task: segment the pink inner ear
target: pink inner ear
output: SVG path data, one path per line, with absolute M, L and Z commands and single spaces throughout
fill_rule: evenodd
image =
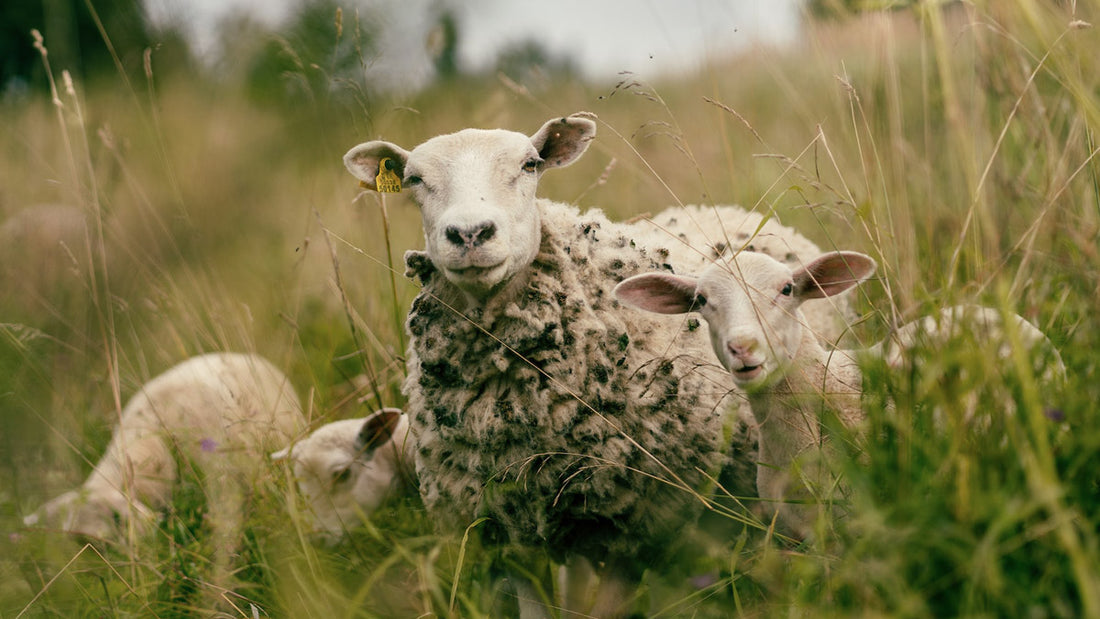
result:
M 548 122 L 531 138 L 539 152 L 539 156 L 544 160 L 543 167 L 558 167 L 567 165 L 579 157 L 587 148 L 595 132 L 594 124 L 590 119 L 570 117 Z
M 359 440 L 365 447 L 374 447 L 392 438 L 400 417 L 400 413 L 393 410 L 383 409 L 366 420 L 359 434 Z
M 615 289 L 615 295 L 620 301 L 647 311 L 664 314 L 679 314 L 691 311 L 695 290 L 696 281 L 690 278 L 666 274 L 651 273 L 632 277 L 620 283 Z
M 868 257 L 851 252 L 837 252 L 820 257 L 809 264 L 804 271 L 796 274 L 796 280 L 800 280 L 801 296 L 805 298 L 819 298 L 838 294 L 858 284 L 874 271 L 874 263 Z

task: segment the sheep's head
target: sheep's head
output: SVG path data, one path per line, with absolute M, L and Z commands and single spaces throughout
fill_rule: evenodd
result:
M 584 153 L 597 130 L 592 114 L 582 113 L 548 121 L 532 137 L 511 131 L 468 129 L 430 139 L 409 152 L 389 142 L 375 141 L 354 146 L 343 158 L 348 170 L 370 189 L 375 189 L 381 164 L 398 176 L 421 210 L 428 256 L 446 278 L 475 299 L 484 300 L 532 262 L 540 246 L 540 223 L 535 194 L 539 178 L 545 170 L 570 164 Z
M 290 459 L 300 492 L 313 510 L 316 530 L 338 539 L 347 528 L 372 512 L 397 488 L 406 483 L 405 470 L 411 463 L 400 461 L 407 456 L 404 441 L 409 440 L 407 418 L 397 409 L 383 409 L 365 418 L 336 421 L 321 427 L 304 440 L 271 455 L 273 460 Z
M 805 321 L 799 307 L 805 300 L 831 296 L 845 291 L 870 276 L 877 266 L 869 256 L 853 252 L 835 252 L 822 255 L 803 267 L 793 270 L 763 253 L 741 252 L 726 262 L 717 262 L 707 267 L 699 277 L 683 276 L 666 273 L 645 273 L 626 279 L 615 287 L 615 295 L 620 301 L 647 311 L 666 314 L 676 314 L 698 311 L 708 323 L 712 346 L 722 365 L 729 370 L 737 384 L 749 389 L 766 384 L 790 365 L 801 345 Z
M 96 541 L 116 542 L 128 539 L 131 526 L 138 537 L 151 533 L 158 517 L 152 510 L 139 501 L 130 499 L 122 492 L 114 488 L 98 487 L 91 491 L 84 489 L 69 491 L 47 502 L 33 513 L 24 518 L 24 525 L 56 528 L 81 538 Z

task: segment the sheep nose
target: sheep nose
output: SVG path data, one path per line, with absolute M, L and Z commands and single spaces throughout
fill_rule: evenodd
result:
M 756 342 L 753 340 L 729 340 L 727 343 L 728 350 L 736 357 L 745 357 L 750 355 L 756 350 Z
M 496 232 L 496 224 L 490 221 L 483 222 L 463 228 L 456 226 L 448 226 L 445 230 L 445 235 L 448 241 L 456 246 L 471 249 L 476 248 L 493 238 Z

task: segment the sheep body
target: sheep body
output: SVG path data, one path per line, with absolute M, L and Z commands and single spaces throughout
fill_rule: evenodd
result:
M 652 268 L 681 270 L 668 247 L 685 247 L 679 258 L 690 265 L 703 264 L 708 253 L 690 249 L 705 244 L 678 228 L 685 219 L 682 209 L 672 208 L 653 219 L 665 223 L 655 235 L 651 223 L 616 224 L 600 213 L 540 200 L 541 249 L 524 278 L 522 293 L 497 297 L 459 317 L 449 308 L 462 302 L 461 294 L 444 280 L 424 253 L 408 252 L 408 275 L 419 277 L 424 287 L 407 319 L 411 340 L 405 389 L 420 454 L 421 491 L 427 506 L 459 528 L 479 516 L 492 515 L 513 542 L 568 550 L 566 539 L 599 538 L 612 556 L 655 553 L 639 545 L 638 539 L 660 540 L 688 518 L 675 509 L 694 510 L 684 490 L 667 485 L 670 470 L 695 489 L 720 461 L 751 478 L 752 440 L 746 422 L 747 409 L 729 418 L 723 415 L 743 402 L 707 362 L 709 345 L 698 323 L 623 313 L 605 291 L 627 276 Z M 583 528 L 600 517 L 600 505 L 625 505 L 614 517 L 615 528 L 632 534 L 618 539 L 597 535 L 575 535 L 574 522 Z M 760 226 L 760 216 L 732 206 L 706 209 L 733 234 Z M 838 333 L 831 306 L 815 304 L 821 332 Z M 769 221 L 769 234 L 792 236 L 813 255 L 817 248 L 794 231 Z M 485 482 L 496 477 L 526 489 L 519 493 L 488 492 Z M 730 463 L 721 456 L 729 449 L 720 439 L 732 432 L 735 451 L 747 461 Z M 787 242 L 777 241 L 781 260 L 798 261 Z M 653 476 L 644 482 L 635 481 L 621 466 Z M 583 505 L 588 498 L 585 517 L 573 512 L 572 501 Z M 654 484 L 632 495 L 631 486 Z M 680 498 L 651 500 L 663 492 Z M 742 480 L 736 488 L 751 489 L 754 483 Z M 764 251 L 777 249 L 760 243 Z
M 795 271 L 766 255 L 746 252 L 707 267 L 698 277 L 651 273 L 631 278 L 615 287 L 616 298 L 642 309 L 663 313 L 700 312 L 708 324 L 713 350 L 736 383 L 745 388 L 760 433 L 757 484 L 761 498 L 777 501 L 776 508 L 782 524 L 795 535 L 810 536 L 818 507 L 789 502 L 832 486 L 817 456 L 824 441 L 820 418 L 825 409 L 833 411 L 845 426 L 856 427 L 863 421 L 861 356 L 878 355 L 894 368 L 909 362 L 905 352 L 919 343 L 947 342 L 964 330 L 978 329 L 979 337 L 990 338 L 1005 334 L 1005 325 L 998 311 L 974 306 L 953 307 L 900 327 L 893 337 L 866 350 L 826 350 L 806 324 L 801 307 L 804 301 L 839 294 L 869 277 L 876 269 L 872 258 L 853 252 L 834 252 L 815 259 Z M 1022 345 L 1038 359 L 1052 352 L 1045 376 L 1054 377 L 1065 373 L 1054 345 L 1035 327 L 1019 316 L 1009 315 L 1010 322 Z
M 626 589 L 698 511 L 702 503 L 691 493 L 703 490 L 733 444 L 741 477 L 752 480 L 752 445 L 744 418 L 726 413 L 740 402 L 709 358 L 707 339 L 698 322 L 624 313 L 609 291 L 621 279 L 648 269 L 689 269 L 763 224 L 761 216 L 736 207 L 672 209 L 647 222 L 613 223 L 598 210 L 586 211 L 533 196 L 538 176 L 544 169 L 566 165 L 583 152 L 596 129 L 589 116 L 550 120 L 532 137 L 505 131 L 466 130 L 432 139 L 409 152 L 386 142 L 370 142 L 354 148 L 344 157 L 349 170 L 371 188 L 384 158 L 410 187 L 423 215 L 427 251 L 406 253 L 407 274 L 423 284 L 408 314 L 408 377 L 404 385 L 412 431 L 417 441 L 417 466 L 421 495 L 430 513 L 444 528 L 460 530 L 480 516 L 487 519 L 479 528 L 487 541 L 549 551 L 556 559 L 584 558 L 602 568 L 602 592 Z M 764 249 L 789 262 L 818 252 L 811 242 L 774 221 L 764 224 Z M 622 612 L 614 599 L 598 602 L 594 614 Z M 693 218 L 721 223 L 700 230 Z
M 317 529 L 337 539 L 361 518 L 370 514 L 384 501 L 395 493 L 415 489 L 416 485 L 413 463 L 415 455 L 407 416 L 397 409 L 381 409 L 368 417 L 331 422 L 317 429 L 306 438 L 271 455 L 274 460 L 289 459 L 299 489 L 313 513 Z
M 0 282 L 6 293 L 6 300 L 22 311 L 35 312 L 60 302 L 75 288 L 76 277 L 88 268 L 86 247 L 88 228 L 85 212 L 77 206 L 62 204 L 39 204 L 22 209 L 8 216 L 0 225 Z M 34 277 L 27 277 L 26 265 L 35 265 Z
M 129 523 L 141 534 L 153 526 L 156 513 L 169 503 L 180 466 L 191 462 L 202 472 L 211 519 L 223 542 L 236 546 L 233 536 L 243 517 L 243 492 L 257 480 L 267 450 L 284 443 L 304 427 L 300 401 L 288 379 L 266 359 L 250 354 L 216 353 L 190 358 L 149 381 L 128 402 L 104 454 L 80 489 L 64 493 L 24 519 L 26 525 L 56 526 L 67 532 L 110 541 L 126 540 Z

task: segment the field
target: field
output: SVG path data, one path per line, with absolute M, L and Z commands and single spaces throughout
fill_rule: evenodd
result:
M 958 303 L 975 302 L 1018 313 L 1040 327 L 1059 348 L 1068 370 L 1064 385 L 1043 384 L 1020 358 L 999 361 L 981 342 L 920 352 L 920 369 L 905 374 L 867 367 L 868 426 L 861 435 L 835 429 L 848 455 L 836 463 L 850 486 L 846 519 L 824 524 L 814 543 L 790 544 L 752 513 L 708 514 L 706 521 L 722 534 L 649 575 L 639 602 L 653 616 L 1099 617 L 1100 613 L 1100 179 L 1100 1 L 1016 1 L 908 8 L 808 26 L 800 46 L 713 59 L 695 74 L 597 83 L 535 75 L 521 82 L 498 76 L 463 76 L 398 99 L 340 81 L 286 106 L 258 100 L 235 85 L 158 72 L 155 53 L 144 77 L 72 84 L 53 66 L 57 94 L 0 102 L 0 340 L 0 616 L 204 616 L 216 607 L 234 617 L 502 616 L 515 610 L 475 539 L 437 534 L 413 496 L 391 501 L 342 545 L 316 544 L 284 468 L 272 465 L 267 482 L 256 489 L 232 588 L 208 581 L 210 542 L 198 480 L 185 479 L 155 538 L 130 549 L 85 545 L 56 531 L 22 527 L 22 518 L 42 502 L 81 483 L 104 449 L 120 408 L 142 383 L 187 356 L 219 350 L 256 351 L 286 370 L 309 405 L 310 424 L 365 415 L 379 406 L 402 406 L 404 314 L 418 287 L 403 276 L 402 253 L 423 246 L 418 214 L 405 195 L 364 194 L 339 161 L 349 146 L 380 137 L 410 147 L 432 136 L 472 125 L 534 132 L 546 119 L 586 109 L 599 115 L 598 137 L 579 163 L 544 177 L 539 194 L 626 218 L 676 205 L 737 203 L 777 217 L 827 248 L 862 250 L 880 262 L 878 277 L 860 288 L 852 341 L 874 343 L 900 322 Z M 984 424 L 962 420 L 963 401 L 975 397 Z

